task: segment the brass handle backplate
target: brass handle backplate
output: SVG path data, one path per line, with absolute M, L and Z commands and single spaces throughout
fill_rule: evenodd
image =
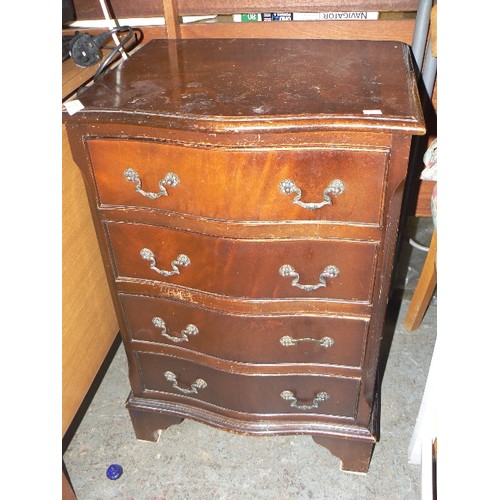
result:
M 197 335 L 199 332 L 198 328 L 195 325 L 189 324 L 182 330 L 179 335 L 174 336 L 169 334 L 169 330 L 164 321 L 164 320 L 159 317 L 153 317 L 152 320 L 153 325 L 158 328 L 162 329 L 161 335 L 167 338 L 171 341 L 177 343 L 186 341 L 190 341 L 189 340 L 188 336 Z
M 280 393 L 281 398 L 287 401 L 290 401 L 290 406 L 299 410 L 310 410 L 318 408 L 320 403 L 326 401 L 329 397 L 328 392 L 321 392 L 317 393 L 310 405 L 299 404 L 297 399 L 291 391 L 287 390 Z
M 290 277 L 293 278 L 292 285 L 303 290 L 308 291 L 313 291 L 321 287 L 327 287 L 326 278 L 332 279 L 337 277 L 340 272 L 336 266 L 332 265 L 327 266 L 319 276 L 319 283 L 314 285 L 304 285 L 299 283 L 300 276 L 291 265 L 287 264 L 281 266 L 279 270 L 280 275 L 286 278 Z
M 150 262 L 150 268 L 163 276 L 168 277 L 176 274 L 180 274 L 179 266 L 187 267 L 191 262 L 188 256 L 184 254 L 179 254 L 175 260 L 171 262 L 172 271 L 168 271 L 160 269 L 156 266 L 156 258 L 154 254 L 151 250 L 147 248 L 143 248 L 140 252 L 140 256 L 145 260 Z
M 338 179 L 333 180 L 323 192 L 323 201 L 316 203 L 312 202 L 306 203 L 301 201 L 302 193 L 301 189 L 295 184 L 295 182 L 289 179 L 284 179 L 279 185 L 279 189 L 283 194 L 288 195 L 292 193 L 296 195 L 293 200 L 293 203 L 310 210 L 315 210 L 323 207 L 327 205 L 332 205 L 332 200 L 331 195 L 337 196 L 343 193 L 346 187 L 344 183 Z
M 199 389 L 200 390 L 207 387 L 207 383 L 202 379 L 196 379 L 194 383 L 192 383 L 189 389 L 184 388 L 179 386 L 177 381 L 177 377 L 172 371 L 168 371 L 163 374 L 167 380 L 173 383 L 173 387 L 180 392 L 184 394 L 197 394 Z
M 290 346 L 294 346 L 301 342 L 314 342 L 318 344 L 318 346 L 328 348 L 333 346 L 334 342 L 332 338 L 326 336 L 320 339 L 308 338 L 303 338 L 295 339 L 289 336 L 284 336 L 279 339 L 281 344 L 286 347 Z
M 124 172 L 124 176 L 127 181 L 136 183 L 135 189 L 138 193 L 147 198 L 153 200 L 157 199 L 162 196 L 168 196 L 166 186 L 172 187 L 176 187 L 180 182 L 180 181 L 177 175 L 171 172 L 167 173 L 164 178 L 159 181 L 158 184 L 160 192 L 156 193 L 151 192 L 147 192 L 142 189 L 142 182 L 137 172 L 133 168 L 129 168 Z

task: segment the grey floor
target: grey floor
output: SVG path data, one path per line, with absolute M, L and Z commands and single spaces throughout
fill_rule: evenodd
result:
M 411 333 L 403 329 L 402 322 L 426 254 L 410 246 L 405 240 L 400 267 L 396 274 L 396 287 L 403 298 L 391 300 L 386 324 L 385 371 L 382 385 L 380 441 L 375 447 L 369 472 L 363 475 L 342 472 L 339 468 L 340 461 L 308 436 L 256 437 L 236 435 L 187 420 L 164 431 L 157 443 L 136 441 L 124 403 L 130 391 L 125 353 L 121 344 L 63 457 L 76 497 L 81 500 L 117 498 L 150 499 L 232 499 L 236 500 L 255 499 L 338 499 L 345 500 L 420 499 L 420 467 L 408 463 L 408 448 L 419 409 L 436 336 L 437 298 L 433 299 L 419 329 Z M 431 220 L 421 219 L 418 224 L 409 226 L 409 235 L 423 245 L 429 245 L 432 229 Z M 112 462 L 123 466 L 123 475 L 115 482 L 106 478 L 106 469 Z

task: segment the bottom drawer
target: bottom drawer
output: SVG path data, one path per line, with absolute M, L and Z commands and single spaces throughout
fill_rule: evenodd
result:
M 194 406 L 203 406 L 196 402 L 201 402 L 231 410 L 248 413 L 273 414 L 302 413 L 319 414 L 351 418 L 355 417 L 359 388 L 359 379 L 334 376 L 283 374 L 262 374 L 237 371 L 238 367 L 231 363 L 231 372 L 220 370 L 166 355 L 147 352 L 135 352 L 144 389 L 144 397 L 169 400 L 172 394 L 189 398 Z

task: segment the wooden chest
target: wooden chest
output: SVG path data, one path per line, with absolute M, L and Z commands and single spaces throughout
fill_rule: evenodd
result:
M 78 96 L 84 108 L 73 116 L 64 113 L 74 157 L 82 171 L 130 367 L 131 394 L 126 404 L 138 439 L 156 440 L 161 430 L 188 417 L 229 431 L 255 435 L 309 434 L 341 459 L 343 470 L 366 472 L 378 433 L 379 354 L 411 137 L 425 132 L 408 47 L 403 43 L 318 40 L 154 40 Z

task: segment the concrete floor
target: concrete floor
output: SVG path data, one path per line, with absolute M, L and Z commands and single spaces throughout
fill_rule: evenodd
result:
M 187 420 L 164 431 L 157 443 L 137 441 L 124 403 L 130 391 L 125 353 L 121 344 L 63 457 L 68 473 L 78 499 L 83 500 L 116 498 L 185 500 L 220 499 L 242 500 L 251 499 L 337 499 L 341 500 L 384 499 L 404 500 L 420 499 L 420 467 L 409 464 L 407 451 L 421 402 L 436 335 L 437 299 L 432 301 L 419 329 L 410 334 L 401 326 L 426 253 L 412 248 L 405 242 L 402 255 L 408 256 L 404 269 L 397 272 L 396 284 L 403 298 L 391 300 L 386 323 L 387 340 L 383 356 L 386 366 L 382 385 L 380 442 L 376 445 L 368 474 L 362 475 L 342 472 L 339 468 L 340 461 L 308 436 L 254 437 L 236 435 Z M 425 220 L 410 228 L 411 236 L 424 245 L 429 244 L 432 228 L 429 220 Z M 106 478 L 106 469 L 112 462 L 123 466 L 123 475 L 115 482 Z

